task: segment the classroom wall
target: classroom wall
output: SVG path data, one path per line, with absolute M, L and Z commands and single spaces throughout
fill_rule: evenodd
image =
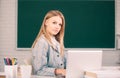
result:
M 31 56 L 31 52 L 29 51 L 16 51 L 16 36 L 17 30 L 16 32 L 17 22 L 17 0 L 0 0 L 0 71 L 3 71 L 3 57 L 16 57 L 18 58 L 18 62 L 21 64 L 24 62 L 21 60 L 26 58 L 29 59 Z
M 30 51 L 17 51 L 16 48 L 16 38 L 17 30 L 16 32 L 17 22 L 17 0 L 0 0 L 0 71 L 3 71 L 4 68 L 2 67 L 4 66 L 3 62 L 3 58 L 6 57 L 14 57 L 18 58 L 18 60 L 19 64 L 23 64 L 23 59 L 31 59 L 31 55 L 32 55 Z M 118 50 L 106 50 L 108 51 L 103 51 L 103 66 L 118 66 L 117 62 L 119 62 L 120 61 L 119 57 L 120 59 L 120 51 Z M 116 34 L 120 34 L 120 0 L 116 0 Z

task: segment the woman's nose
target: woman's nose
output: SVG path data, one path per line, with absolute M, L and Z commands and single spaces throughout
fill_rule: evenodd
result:
M 58 30 L 60 28 L 59 24 L 57 24 L 56 27 Z

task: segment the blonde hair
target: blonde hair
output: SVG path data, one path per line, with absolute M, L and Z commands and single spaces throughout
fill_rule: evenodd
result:
M 55 38 L 60 44 L 60 54 L 63 55 L 64 55 L 64 40 L 63 42 L 64 36 L 65 22 L 64 16 L 63 15 L 60 11 L 56 10 L 52 10 L 48 12 L 45 16 L 42 24 L 39 32 L 32 46 L 33 49 L 34 47 L 37 42 L 39 37 L 44 34 L 45 37 L 50 45 L 54 48 L 53 45 L 52 41 L 51 40 L 51 39 L 46 31 L 45 21 L 50 18 L 54 16 L 60 16 L 60 17 L 62 20 L 62 24 L 60 32 L 56 35 L 55 34 Z

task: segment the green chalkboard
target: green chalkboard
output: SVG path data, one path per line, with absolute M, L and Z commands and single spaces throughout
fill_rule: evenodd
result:
M 36 37 L 39 31 L 41 24 L 46 13 L 50 10 L 59 10 L 64 14 L 66 23 L 65 31 L 65 35 L 64 42 L 65 48 L 115 48 L 115 1 L 113 0 L 108 1 L 102 0 L 97 1 L 97 0 L 56 0 L 18 0 L 18 13 L 17 32 L 17 48 L 31 48 L 32 44 Z

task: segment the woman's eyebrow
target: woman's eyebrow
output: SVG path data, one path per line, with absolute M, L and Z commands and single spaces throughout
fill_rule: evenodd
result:
M 53 20 L 53 22 L 58 22 L 55 20 Z M 62 23 L 58 23 L 61 24 L 62 26 Z

